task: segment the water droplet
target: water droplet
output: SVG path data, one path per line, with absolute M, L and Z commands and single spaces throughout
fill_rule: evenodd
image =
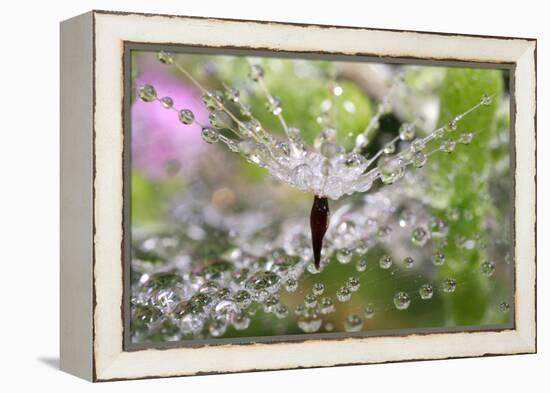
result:
M 231 297 L 231 291 L 227 288 L 221 288 L 217 293 L 216 295 L 219 299 L 224 300 L 229 300 Z
M 325 288 L 323 284 L 321 283 L 315 283 L 314 285 L 313 283 L 312 290 L 314 295 L 319 296 L 323 294 Z
M 393 260 L 391 256 L 389 255 L 383 255 L 379 260 L 379 264 L 380 268 L 384 269 L 388 269 L 392 266 L 393 262 Z
M 230 102 L 236 103 L 239 102 L 240 96 L 240 92 L 237 88 L 233 87 L 229 87 L 225 92 L 225 94 L 227 98 Z
M 303 315 L 305 313 L 306 309 L 304 304 L 299 304 L 295 306 L 294 310 L 294 314 L 298 316 Z
M 509 311 L 511 307 L 509 303 L 505 301 L 500 303 L 498 308 L 501 313 L 505 313 Z
M 433 289 L 432 285 L 428 284 L 423 284 L 419 289 L 419 294 L 421 298 L 421 299 L 426 300 L 431 299 L 433 296 Z
M 413 229 L 411 237 L 411 242 L 416 245 L 421 247 L 425 245 L 429 239 L 429 235 L 427 230 L 423 227 L 422 226 L 418 226 Z
M 276 97 L 272 96 L 274 97 L 270 97 L 266 105 L 267 108 L 269 112 L 270 112 L 274 115 L 278 115 L 282 113 L 282 109 L 281 102 L 280 98 Z
M 322 269 L 318 269 L 313 261 L 311 261 L 311 262 L 307 264 L 306 268 L 309 273 L 313 275 L 319 274 L 321 270 Z
M 204 129 L 203 127 L 201 134 L 202 138 L 206 143 L 213 144 L 218 142 L 219 140 L 219 136 L 218 132 L 214 129 L 209 127 L 205 127 Z
M 495 266 L 494 262 L 490 261 L 486 261 L 482 263 L 481 268 L 482 274 L 483 274 L 488 277 L 492 276 L 494 274 L 495 270 Z
M 360 288 L 360 281 L 358 278 L 354 277 L 349 277 L 346 284 L 347 287 L 350 291 L 355 292 Z
M 275 148 L 275 154 L 280 157 L 289 157 L 290 155 L 290 147 L 288 143 L 284 141 L 280 141 L 276 143 Z
M 245 308 L 249 306 L 251 304 L 252 300 L 250 293 L 245 290 L 238 290 L 233 297 L 233 299 L 240 307 Z
M 375 314 L 375 310 L 372 304 L 369 304 L 365 307 L 364 314 L 367 319 L 371 319 L 373 318 Z
M 447 279 L 443 281 L 442 286 L 442 290 L 447 293 L 451 293 L 455 291 L 456 289 L 456 280 L 452 279 Z
M 177 292 L 170 288 L 164 288 L 166 289 L 161 289 L 153 293 L 150 299 L 151 304 L 155 305 L 164 312 L 171 312 L 174 308 L 180 301 L 181 299 Z
M 223 318 L 217 318 L 213 320 L 212 321 L 209 327 L 209 332 L 211 336 L 215 337 L 219 337 L 225 334 L 226 331 L 228 326 L 228 322 L 227 319 Z
M 324 326 L 325 331 L 330 332 L 332 332 L 334 329 L 334 325 L 330 322 L 326 322 Z
M 240 107 L 240 111 L 241 115 L 247 118 L 251 118 L 252 116 L 251 107 L 249 104 L 241 103 Z
M 410 210 L 406 209 L 403 209 L 399 215 L 399 226 L 403 228 L 412 224 L 415 222 L 416 218 L 415 214 Z
M 176 321 L 180 328 L 181 332 L 185 335 L 191 334 L 195 335 L 201 332 L 203 328 L 204 324 L 204 320 L 202 316 L 192 310 L 185 311 L 183 309 L 179 312 L 174 313 Z
M 213 91 L 205 92 L 202 96 L 202 100 L 205 106 L 210 110 L 221 109 L 221 108 L 223 104 L 223 95 L 220 91 L 214 90 Z
M 294 167 L 291 172 L 291 178 L 294 183 L 298 188 L 303 189 L 308 189 L 310 185 L 313 176 L 313 172 L 310 166 L 306 163 L 302 163 Z
M 201 274 L 208 280 L 220 280 L 230 275 L 230 273 L 234 268 L 231 263 L 226 261 L 219 260 L 211 263 L 207 266 L 202 269 Z
M 368 143 L 368 140 L 365 134 L 361 133 L 356 136 L 355 142 L 355 146 L 360 149 L 361 148 L 365 147 Z
M 338 85 L 334 85 L 332 89 L 332 94 L 335 96 L 341 96 L 343 92 L 343 90 L 342 86 Z
M 432 217 L 430 220 L 429 225 L 430 233 L 431 237 L 438 238 L 442 238 L 448 235 L 448 226 L 446 222 L 440 218 L 438 217 Z
M 426 146 L 426 144 L 422 138 L 417 138 L 419 139 L 416 139 L 412 142 L 410 147 L 413 152 L 419 152 L 424 150 Z
M 359 154 L 355 153 L 350 153 L 345 156 L 343 161 L 343 165 L 345 169 L 352 172 L 355 176 L 362 174 L 366 168 L 366 166 L 368 163 L 365 157 Z
M 187 109 L 183 109 L 178 112 L 178 117 L 181 123 L 188 125 L 194 122 L 194 114 L 191 110 Z
M 199 293 L 205 294 L 210 296 L 216 294 L 220 289 L 220 285 L 217 283 L 213 281 L 206 281 L 199 289 Z
M 266 301 L 269 297 L 269 293 L 268 291 L 264 289 L 260 289 L 259 291 L 254 292 L 254 298 L 258 303 L 262 303 Z
M 195 310 L 202 310 L 210 304 L 213 298 L 205 293 L 199 292 L 192 296 L 189 300 L 188 304 Z M 216 287 L 220 287 L 215 283 L 211 283 L 213 284 L 209 284 L 204 288 L 208 288 L 206 292 L 214 293 Z
M 444 152 L 449 153 L 453 152 L 456 146 L 456 142 L 454 140 L 448 139 L 444 139 L 446 140 L 443 140 L 440 146 L 440 150 Z
M 342 286 L 337 290 L 336 295 L 338 301 L 342 302 L 346 302 L 350 300 L 352 294 L 350 290 L 347 286 Z
M 239 313 L 239 309 L 238 305 L 233 300 L 223 299 L 215 305 L 214 310 L 215 315 L 219 316 L 223 316 L 229 320 L 231 320 Z
M 354 314 L 349 314 L 345 321 L 345 330 L 348 332 L 356 332 L 361 330 L 363 326 L 363 320 L 358 315 Z
M 329 160 L 325 160 L 322 165 L 321 168 L 321 173 L 324 177 L 328 177 L 332 172 L 333 170 L 332 165 Z
M 376 177 L 376 174 L 368 174 L 370 175 L 365 175 L 358 178 L 355 182 L 355 190 L 359 192 L 365 192 L 371 189 L 374 181 Z
M 338 262 L 342 264 L 346 264 L 350 262 L 353 256 L 353 254 L 351 250 L 347 248 L 342 248 L 336 251 L 336 258 Z
M 473 139 L 473 134 L 469 132 L 465 132 L 467 133 L 461 133 L 457 141 L 462 144 L 466 144 L 466 145 L 471 143 Z
M 239 124 L 239 131 L 245 136 L 251 136 L 254 134 L 261 134 L 263 131 L 262 126 L 258 120 L 254 119 L 252 119 Z
M 238 315 L 234 318 L 232 323 L 234 328 L 237 330 L 247 330 L 250 324 L 250 319 L 247 315 L 243 314 L 239 314 L 241 315 Z
M 328 297 L 323 297 L 319 302 L 319 309 L 322 314 L 329 314 L 335 311 L 335 307 L 334 303 L 332 299 Z
M 322 319 L 315 313 L 310 313 L 312 314 L 307 314 L 299 318 L 297 324 L 302 331 L 306 333 L 313 333 L 317 332 L 320 328 L 322 324 Z
M 458 121 L 460 120 L 457 116 L 450 121 L 449 122 L 447 126 L 448 130 L 453 131 L 457 129 Z
M 287 292 L 295 292 L 298 287 L 298 282 L 297 280 L 293 278 L 290 278 L 286 280 L 285 284 L 285 288 Z
M 136 304 L 133 308 L 131 327 L 133 331 L 147 331 L 152 324 L 160 320 L 162 316 L 162 312 L 156 307 L 152 305 L 142 304 Z
M 257 292 L 263 290 L 267 290 L 273 293 L 276 291 L 278 283 L 280 282 L 280 277 L 276 273 L 268 271 L 262 271 L 255 274 L 247 281 L 246 286 L 247 289 Z
M 166 97 L 161 98 L 161 104 L 165 109 L 169 109 L 173 107 L 173 101 L 171 97 L 166 96 Z
M 210 113 L 209 118 L 209 124 L 218 129 L 220 129 L 231 128 L 232 124 L 232 120 L 230 116 L 224 111 L 220 110 L 215 110 Z
M 485 94 L 484 94 L 481 99 L 480 102 L 481 104 L 486 106 L 491 104 L 492 102 L 492 96 Z
M 427 155 L 420 151 L 413 154 L 412 163 L 416 168 L 421 168 L 426 164 L 427 160 Z
M 329 111 L 330 110 L 332 106 L 332 102 L 328 99 L 324 99 L 320 104 L 320 109 L 324 116 L 324 113 Z
M 250 66 L 249 73 L 249 78 L 257 82 L 264 77 L 264 70 L 262 66 L 258 64 L 254 64 Z
M 404 168 L 398 160 L 392 157 L 381 157 L 378 161 L 378 168 L 380 172 L 380 177 L 381 181 L 385 184 L 391 184 L 403 176 L 404 172 Z
M 311 308 L 315 307 L 317 303 L 317 299 L 315 295 L 311 294 L 307 294 L 304 298 L 304 303 L 306 307 Z
M 394 304 L 397 310 L 405 310 L 410 306 L 411 300 L 409 295 L 405 292 L 397 292 L 393 298 Z
M 408 256 L 404 258 L 403 263 L 406 268 L 412 268 L 414 265 L 414 259 L 410 256 Z
M 157 93 L 155 89 L 152 85 L 146 84 L 147 85 L 140 86 L 138 89 L 138 94 L 141 100 L 145 102 L 151 102 L 155 100 L 157 96 Z
M 440 266 L 444 264 L 445 260 L 445 254 L 441 252 L 437 251 L 438 252 L 435 252 L 433 256 L 432 261 L 435 266 Z
M 279 305 L 275 307 L 273 313 L 275 314 L 277 318 L 282 319 L 287 317 L 289 312 L 287 306 L 283 305 L 284 304 L 279 304 Z
M 364 239 L 360 239 L 355 243 L 354 248 L 356 254 L 361 256 L 366 254 L 369 250 L 369 243 L 368 241 Z M 357 233 L 356 229 L 355 224 L 353 224 L 354 229 L 353 232 L 353 236 L 355 237 Z M 352 221 L 346 221 L 352 223 L 354 222 Z
M 159 325 L 155 326 L 150 337 L 155 337 L 155 339 L 151 339 L 151 341 L 157 341 L 156 337 L 160 338 L 167 341 L 177 341 L 181 339 L 181 334 L 180 329 L 176 322 L 170 319 L 164 319 Z
M 179 326 L 183 334 L 198 334 L 202 329 L 204 325 L 204 318 L 203 314 L 205 310 L 204 309 L 210 301 L 210 299 L 207 295 L 201 294 L 196 294 L 187 302 L 183 302 L 178 305 L 173 312 L 174 319 Z
M 149 293 L 162 289 L 171 289 L 181 287 L 183 283 L 183 278 L 179 274 L 170 272 L 162 272 L 151 275 L 144 284 L 144 289 Z
M 235 285 L 239 287 L 240 287 L 242 283 L 244 283 L 250 273 L 250 270 L 246 268 L 242 268 L 237 270 L 233 272 L 232 277 L 233 283 L 237 284 Z M 242 254 L 236 254 L 240 256 Z
M 415 136 L 415 125 L 411 123 L 405 123 L 403 124 L 402 124 L 399 130 L 399 136 L 402 141 L 411 141 Z
M 396 149 L 395 143 L 393 142 L 389 142 L 391 143 L 386 144 L 383 149 L 383 153 L 386 155 L 390 155 L 394 153 L 395 153 Z
M 245 156 L 249 156 L 253 155 L 256 151 L 256 142 L 250 139 L 246 139 L 239 141 L 237 145 L 239 151 Z
M 355 238 L 357 234 L 357 228 L 355 222 L 350 220 L 342 220 L 336 227 L 336 234 L 340 237 L 350 240 Z
M 173 55 L 169 53 L 164 51 L 161 51 L 157 53 L 157 58 L 161 63 L 166 64 L 168 65 L 173 63 L 174 61 Z
M 365 271 L 367 267 L 367 263 L 366 259 L 361 259 L 357 261 L 355 267 L 358 272 L 363 272 Z
M 436 129 L 433 133 L 433 137 L 434 135 L 435 139 L 440 139 L 444 136 L 445 132 L 445 127 L 440 127 L 442 128 Z

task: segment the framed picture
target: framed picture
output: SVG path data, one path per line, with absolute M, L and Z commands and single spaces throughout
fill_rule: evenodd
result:
M 93 11 L 61 23 L 61 369 L 87 379 L 97 381 L 527 353 L 536 352 L 536 43 L 534 39 L 498 37 Z

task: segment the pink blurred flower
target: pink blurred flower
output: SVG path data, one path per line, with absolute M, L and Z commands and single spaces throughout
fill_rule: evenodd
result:
M 177 114 L 174 110 L 166 109 L 158 102 L 147 103 L 136 99 L 131 109 L 132 135 L 132 164 L 147 176 L 156 180 L 171 174 L 188 175 L 192 172 L 205 145 L 200 136 L 201 128 L 197 124 L 185 125 L 180 122 Z M 200 92 L 192 86 L 188 85 L 167 70 L 165 66 L 144 62 L 140 67 L 140 72 L 135 81 L 136 86 L 150 84 L 155 87 L 158 97 L 170 96 L 174 102 L 174 108 L 181 109 L 190 109 L 195 114 L 195 118 L 202 124 L 208 124 L 208 113 L 201 101 Z

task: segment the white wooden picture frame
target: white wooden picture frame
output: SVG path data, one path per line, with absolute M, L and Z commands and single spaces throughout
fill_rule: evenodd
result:
M 511 354 L 534 353 L 536 347 L 536 39 L 489 37 L 421 32 L 231 20 L 177 16 L 93 11 L 61 23 L 61 357 L 61 369 L 91 381 L 100 381 L 343 365 Z M 514 324 L 512 328 L 495 331 L 461 331 L 377 337 L 351 337 L 336 339 L 308 338 L 298 342 L 284 342 L 213 345 L 159 349 L 124 349 L 124 228 L 123 222 L 124 94 L 124 48 L 127 43 L 137 43 L 201 47 L 346 55 L 433 62 L 466 62 L 510 65 L 514 90 L 513 136 L 514 172 L 514 250 L 515 272 Z

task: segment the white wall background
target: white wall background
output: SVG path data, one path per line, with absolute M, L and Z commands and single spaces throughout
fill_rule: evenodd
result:
M 338 0 L 333 2 L 284 0 L 256 1 L 232 0 L 180 1 L 152 0 L 114 1 L 41 1 L 14 0 L 3 2 L 0 16 L 0 256 L 0 390 L 4 392 L 30 390 L 65 391 L 140 392 L 164 390 L 174 392 L 265 392 L 378 391 L 438 391 L 447 393 L 471 391 L 500 392 L 549 389 L 550 341 L 546 334 L 549 325 L 547 269 L 545 265 L 549 254 L 545 242 L 549 233 L 549 209 L 543 196 L 548 194 L 548 177 L 546 169 L 550 164 L 546 150 L 550 148 L 549 136 L 546 132 L 548 103 L 548 75 L 545 71 L 550 67 L 550 26 L 544 1 L 410 1 L 364 1 Z M 102 9 L 356 26 L 529 37 L 538 38 L 538 143 L 539 194 L 538 311 L 539 355 L 533 355 L 348 367 L 110 383 L 92 385 L 58 371 L 58 122 L 58 66 L 59 50 L 58 22 L 91 9 Z

